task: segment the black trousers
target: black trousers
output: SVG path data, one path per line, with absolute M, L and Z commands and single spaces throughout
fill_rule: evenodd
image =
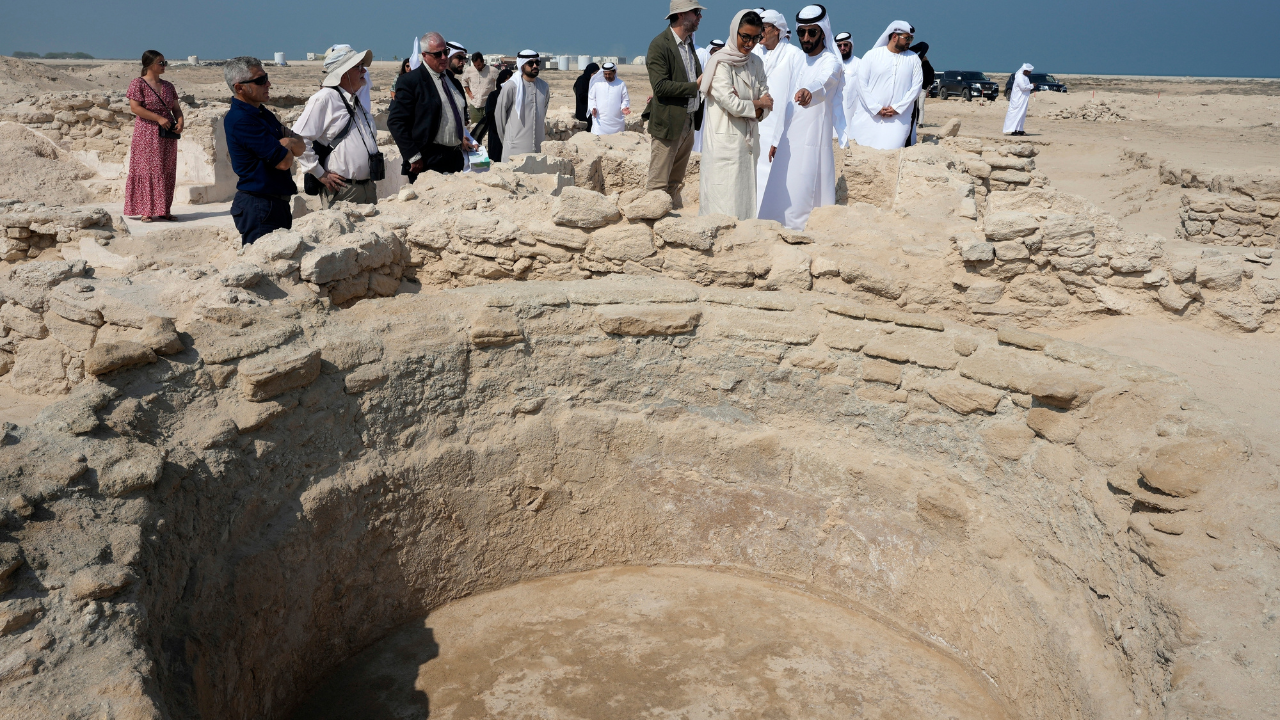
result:
M 424 170 L 432 170 L 444 174 L 461 172 L 464 167 L 464 157 L 461 147 L 453 147 L 433 144 L 423 148 L 422 153 L 425 166 Z M 404 163 L 403 174 L 407 175 L 410 184 L 414 183 L 419 174 L 408 170 L 408 163 Z
M 287 196 L 260 196 L 238 191 L 234 197 L 230 212 L 237 230 L 242 236 L 242 244 L 250 244 L 260 237 L 278 229 L 292 229 L 292 210 Z

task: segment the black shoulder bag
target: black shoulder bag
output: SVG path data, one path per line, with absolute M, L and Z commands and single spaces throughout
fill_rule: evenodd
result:
M 327 171 L 326 162 L 335 147 L 342 141 L 352 128 L 355 120 L 353 112 L 343 97 L 343 101 L 349 116 L 348 122 L 344 127 L 332 140 L 330 145 L 323 144 L 318 141 L 313 141 L 312 146 L 318 158 L 318 163 L 322 170 Z M 317 196 L 326 188 L 313 173 L 307 171 L 304 175 L 304 192 L 308 195 Z M 341 99 L 342 95 L 337 88 L 333 88 Z
M 164 101 L 163 96 L 159 94 L 144 80 L 144 84 L 157 98 L 165 108 L 171 122 L 171 128 L 176 127 L 176 119 L 173 115 L 172 110 Z M 181 134 L 171 129 L 168 129 L 158 123 L 159 138 L 177 140 L 181 139 Z

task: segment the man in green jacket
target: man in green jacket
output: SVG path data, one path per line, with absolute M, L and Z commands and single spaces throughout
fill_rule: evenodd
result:
M 651 139 L 651 157 L 647 188 L 664 190 L 670 194 L 676 207 L 681 207 L 680 193 L 693 143 L 695 130 L 701 127 L 703 112 L 698 86 L 702 71 L 693 42 L 693 35 L 699 24 L 703 7 L 695 0 L 671 0 L 668 15 L 669 28 L 658 35 L 650 44 L 646 60 L 653 95 L 645 114 Z

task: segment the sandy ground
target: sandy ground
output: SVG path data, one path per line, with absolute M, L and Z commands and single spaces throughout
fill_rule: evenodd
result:
M 987 694 L 986 684 L 925 643 L 850 610 L 770 582 L 699 569 L 661 568 L 612 568 L 533 581 L 457 601 L 411 623 L 335 669 L 293 716 L 295 720 L 361 717 L 375 720 L 429 716 L 446 720 L 498 717 L 589 720 L 620 718 L 857 718 L 862 717 L 1003 718 L 1003 708 Z

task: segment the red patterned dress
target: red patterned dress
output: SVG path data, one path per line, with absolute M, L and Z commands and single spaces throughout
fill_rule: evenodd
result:
M 129 172 L 127 180 L 124 215 L 160 217 L 170 214 L 176 181 L 176 168 L 178 145 L 176 140 L 160 138 L 158 123 L 136 117 L 131 143 Z M 169 109 L 178 100 L 173 84 L 163 80 L 159 80 L 161 92 L 158 94 L 139 76 L 131 82 L 127 92 L 127 97 L 140 103 L 144 108 L 163 117 L 174 118 Z

